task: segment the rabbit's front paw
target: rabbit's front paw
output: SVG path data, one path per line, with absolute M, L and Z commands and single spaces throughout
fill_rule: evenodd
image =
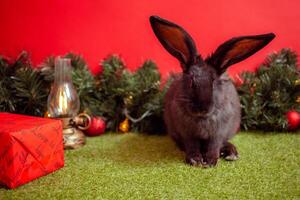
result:
M 236 147 L 232 144 L 228 142 L 226 142 L 224 146 L 221 148 L 220 152 L 220 156 L 226 160 L 229 161 L 234 161 L 238 159 L 239 157 L 238 151 L 237 151 Z
M 206 154 L 204 159 L 203 162 L 203 167 L 213 167 L 217 165 L 218 159 L 219 157 L 217 153 L 213 152 L 212 153 L 208 153 Z
M 203 159 L 201 155 L 197 155 L 191 156 L 187 155 L 186 158 L 186 163 L 187 163 L 193 166 L 202 166 L 203 164 Z

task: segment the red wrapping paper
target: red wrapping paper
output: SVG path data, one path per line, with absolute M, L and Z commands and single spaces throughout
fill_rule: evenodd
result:
M 64 157 L 62 129 L 61 121 L 52 119 L 27 116 L 7 113 L 0 113 L 0 185 L 4 185 L 10 188 L 15 188 L 37 178 L 48 174 L 64 166 Z

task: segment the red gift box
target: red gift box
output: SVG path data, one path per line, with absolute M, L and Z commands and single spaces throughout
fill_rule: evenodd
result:
M 15 188 L 32 180 L 50 173 L 64 166 L 64 154 L 63 145 L 62 126 L 61 121 L 47 118 L 42 118 L 6 113 L 0 113 L 0 184 L 8 187 L 9 188 Z

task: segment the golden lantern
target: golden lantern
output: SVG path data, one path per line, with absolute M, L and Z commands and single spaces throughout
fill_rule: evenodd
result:
M 75 88 L 72 82 L 72 75 L 71 60 L 66 58 L 61 58 L 59 57 L 55 59 L 55 63 L 54 82 L 51 88 L 47 103 L 48 109 L 48 116 L 51 116 L 53 118 L 57 118 L 61 120 L 63 124 L 63 131 L 64 149 L 74 149 L 80 147 L 85 144 L 85 137 L 82 131 L 80 131 L 74 122 L 79 121 L 77 115 L 79 111 L 80 107 L 80 101 Z

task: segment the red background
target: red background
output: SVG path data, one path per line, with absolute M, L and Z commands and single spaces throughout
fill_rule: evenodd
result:
M 125 1 L 117 0 L 88 0 L 84 1 L 76 0 L 0 0 L 0 53 L 9 56 L 15 56 L 23 50 L 30 51 L 34 64 L 40 64 L 47 56 L 65 54 L 70 51 L 83 55 L 93 72 L 97 71 L 100 60 L 112 53 L 120 54 L 131 69 L 136 69 L 145 59 L 153 59 L 158 65 L 164 76 L 171 71 L 180 71 L 179 63 L 162 48 L 152 32 L 147 18 L 153 14 L 159 15 L 183 26 L 194 38 L 197 44 L 199 52 L 204 56 L 212 52 L 221 43 L 234 36 L 274 32 L 277 36 L 273 42 L 254 56 L 236 65 L 229 69 L 230 73 L 234 74 L 246 69 L 252 69 L 262 62 L 267 54 L 285 47 L 290 47 L 299 53 L 300 49 L 299 37 L 300 33 L 299 21 L 300 17 L 300 1 L 296 0 L 283 1 L 279 0 L 250 0 L 246 1 L 234 0 L 132 0 Z

